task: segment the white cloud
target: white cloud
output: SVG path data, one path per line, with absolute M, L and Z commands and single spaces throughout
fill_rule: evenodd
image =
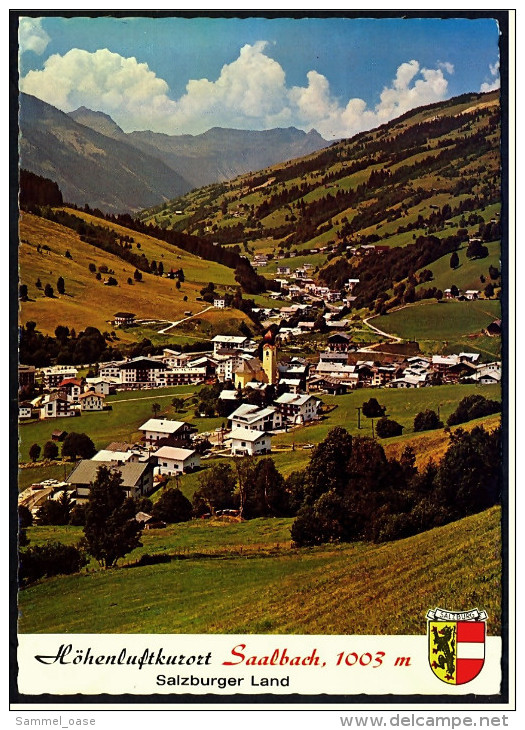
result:
M 44 52 L 51 39 L 45 30 L 41 27 L 42 18 L 32 18 L 23 16 L 19 19 L 19 52 L 21 54 L 27 51 L 32 51 L 40 56 Z
M 162 120 L 175 111 L 176 105 L 167 95 L 168 85 L 143 63 L 139 63 L 134 57 L 125 58 L 104 48 L 92 53 L 79 49 L 72 49 L 63 56 L 56 54 L 47 59 L 42 70 L 29 71 L 20 83 L 21 90 L 37 97 L 67 112 L 84 105 L 91 109 L 108 113 L 125 126 L 127 131 L 138 128 L 156 128 L 158 119 Z
M 499 89 L 500 87 L 500 73 L 499 75 L 500 64 L 499 60 L 494 64 L 489 64 L 490 73 L 493 78 L 489 80 L 482 83 L 480 88 L 480 92 L 487 92 Z
M 42 70 L 29 72 L 21 81 L 21 89 L 65 111 L 70 111 L 82 105 L 108 113 L 124 130 L 147 129 L 173 134 L 202 132 L 213 126 L 254 129 L 293 125 L 306 130 L 315 127 L 325 138 L 344 137 L 385 122 L 414 107 L 441 100 L 446 96 L 448 84 L 443 72 L 452 73 L 452 65 L 444 61 L 435 69 L 420 68 L 418 61 L 413 59 L 400 65 L 390 85 L 382 90 L 379 103 L 374 108 L 368 108 L 364 100 L 356 98 L 343 102 L 332 93 L 328 79 L 313 69 L 307 73 L 305 86 L 287 87 L 285 73 L 280 64 L 266 54 L 267 41 L 259 41 L 242 47 L 236 60 L 223 66 L 217 80 L 194 79 L 187 82 L 186 91 L 177 101 L 170 98 L 168 85 L 145 64 L 103 49 L 92 53 L 79 49 L 72 49 L 63 56 L 54 55 L 47 59 Z
M 449 62 L 438 62 L 438 66 L 448 73 L 449 74 L 453 74 L 455 69 L 453 64 Z

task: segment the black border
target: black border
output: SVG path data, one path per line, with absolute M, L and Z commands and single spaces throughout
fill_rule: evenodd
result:
M 509 454 L 510 436 L 509 405 L 509 340 L 516 342 L 516 330 L 509 332 L 510 300 L 508 283 L 502 299 L 502 361 L 503 443 L 502 466 L 507 487 L 502 503 L 502 680 L 500 694 L 480 697 L 474 694 L 458 696 L 442 695 L 302 695 L 298 694 L 216 695 L 133 695 L 129 694 L 113 695 L 25 695 L 18 692 L 17 679 L 17 518 L 17 490 L 10 488 L 9 513 L 9 571 L 9 702 L 14 705 L 68 706 L 96 704 L 99 711 L 118 711 L 138 705 L 153 705 L 145 711 L 181 704 L 185 709 L 206 710 L 206 705 L 226 705 L 213 711 L 230 711 L 250 704 L 264 710 L 264 705 L 279 705 L 266 710 L 295 710 L 297 705 L 325 705 L 320 711 L 334 709 L 333 705 L 377 705 L 382 711 L 395 704 L 412 704 L 417 711 L 423 705 L 472 705 L 468 711 L 476 711 L 476 704 L 484 707 L 509 703 L 509 651 L 511 638 L 509 634 L 509 589 L 511 556 L 516 553 L 516 544 L 509 545 L 510 512 L 509 507 Z M 499 23 L 500 39 L 502 188 L 502 203 L 501 218 L 503 226 L 501 265 L 506 281 L 510 283 L 509 232 L 517 223 L 509 219 L 510 196 L 509 171 L 512 165 L 515 180 L 516 160 L 509 160 L 510 92 L 515 99 L 516 86 L 515 79 L 510 89 L 509 72 L 509 10 L 480 11 L 476 10 L 442 11 L 335 11 L 257 10 L 253 11 L 209 10 L 190 11 L 54 10 L 17 10 L 9 10 L 9 273 L 9 455 L 9 484 L 17 484 L 18 434 L 17 384 L 18 380 L 18 72 L 18 20 L 20 16 L 37 17 L 184 17 L 244 18 L 251 17 L 276 18 L 441 18 L 494 19 Z M 515 535 L 517 521 L 514 514 L 513 523 Z M 516 637 L 512 638 L 516 657 Z M 514 267 L 514 292 L 516 285 L 516 272 Z M 517 195 L 513 192 L 514 210 Z M 123 706 L 109 708 L 100 705 Z M 516 448 L 516 434 L 512 440 Z M 514 693 L 516 697 L 516 684 L 514 679 Z

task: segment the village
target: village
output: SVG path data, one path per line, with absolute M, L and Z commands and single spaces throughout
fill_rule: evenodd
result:
M 453 355 L 405 356 L 359 351 L 350 334 L 338 331 L 327 336 L 325 349 L 313 361 L 300 356 L 280 356 L 281 334 L 269 328 L 261 344 L 246 336 L 217 335 L 212 340 L 212 349 L 189 353 L 165 347 L 160 355 L 99 363 L 97 375 L 81 378 L 77 366 L 55 365 L 40 369 L 19 365 L 19 388 L 35 388 L 39 383 L 42 393 L 30 401 L 21 401 L 19 408 L 19 421 L 60 419 L 61 427 L 53 431 L 52 440 L 63 441 L 67 434 L 63 424 L 89 413 L 102 413 L 112 406 L 106 403 L 108 396 L 124 391 L 155 391 L 178 385 L 209 386 L 215 384 L 219 389 L 218 402 L 226 421 L 212 433 L 202 432 L 193 424 L 154 415 L 139 426 L 140 438 L 136 443 L 111 442 L 89 459 L 82 459 L 63 481 L 54 480 L 38 483 L 20 493 L 19 502 L 36 512 L 47 498 L 57 498 L 64 489 L 79 503 L 85 502 L 99 466 L 104 465 L 120 472 L 127 496 L 137 498 L 151 494 L 160 482 L 199 470 L 202 458 L 219 457 L 257 456 L 272 453 L 272 438 L 291 429 L 300 429 L 322 418 L 322 394 L 337 396 L 360 388 L 430 388 L 445 384 L 474 383 L 478 385 L 500 384 L 502 372 L 500 361 L 483 363 L 478 353 L 461 352 Z M 118 313 L 115 325 L 129 325 L 134 317 L 131 313 Z M 242 397 L 251 392 L 254 398 Z

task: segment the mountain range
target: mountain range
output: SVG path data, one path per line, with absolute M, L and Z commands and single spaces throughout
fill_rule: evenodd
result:
M 66 200 L 79 205 L 87 204 L 107 212 L 127 212 L 136 211 L 182 195 L 194 188 L 230 179 L 235 176 L 314 152 L 329 145 L 314 129 L 307 133 L 294 128 L 254 131 L 214 128 L 202 134 L 173 136 L 146 131 L 126 133 L 108 115 L 82 107 L 67 114 L 33 96 L 21 93 L 19 112 L 20 139 L 19 143 L 20 167 L 57 182 Z

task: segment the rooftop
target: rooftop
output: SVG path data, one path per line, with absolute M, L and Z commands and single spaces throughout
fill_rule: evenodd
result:
M 183 427 L 186 423 L 173 420 L 151 418 L 140 427 L 139 430 L 144 431 L 152 431 L 162 433 L 171 434 L 175 433 Z

